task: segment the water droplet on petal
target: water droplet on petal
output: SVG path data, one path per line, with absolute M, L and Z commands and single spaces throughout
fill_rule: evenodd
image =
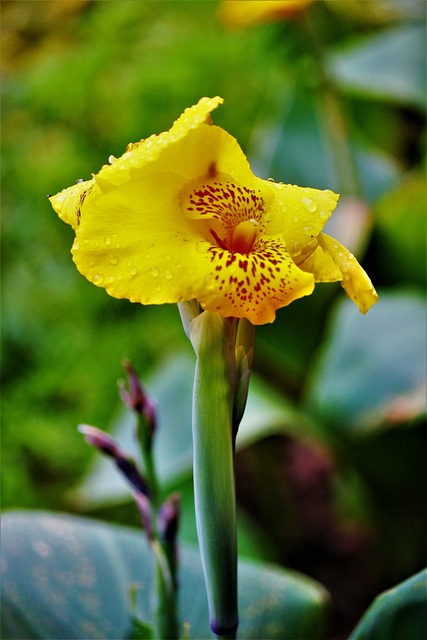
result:
M 80 247 L 79 242 L 75 241 L 74 240 L 73 250 L 78 250 Z
M 169 280 L 171 280 L 173 275 L 171 271 L 172 270 L 166 269 L 164 273 L 165 278 Z
M 108 279 L 108 283 L 113 283 L 115 279 L 114 276 L 110 276 Z
M 209 246 L 209 242 L 204 240 L 205 241 L 202 241 L 198 242 L 196 246 L 198 251 L 202 253 L 204 253 L 208 250 Z
M 152 267 L 150 271 L 150 272 L 152 276 L 157 278 L 159 275 L 159 271 L 156 267 Z
M 110 260 L 110 264 L 115 265 L 117 265 L 119 262 L 118 258 L 115 256 L 113 256 Z
M 155 289 L 158 293 L 159 292 L 161 291 L 161 286 L 158 284 L 156 284 Z
M 319 214 L 320 218 L 325 219 L 329 216 L 328 215 L 325 211 L 320 211 Z
M 107 246 L 111 245 L 111 238 L 109 237 L 105 237 L 105 243 Z
M 98 285 L 102 284 L 103 280 L 104 282 L 104 278 L 102 275 L 96 274 L 92 277 L 92 280 L 93 284 Z
M 136 276 L 138 272 L 138 270 L 134 267 L 131 271 L 131 275 L 134 276 Z
M 313 229 L 313 228 L 309 226 L 305 226 L 303 229 L 305 234 L 306 233 L 308 235 L 312 235 Z
M 300 201 L 304 207 L 308 212 L 313 213 L 317 210 L 317 205 L 315 201 L 310 198 L 304 198 Z

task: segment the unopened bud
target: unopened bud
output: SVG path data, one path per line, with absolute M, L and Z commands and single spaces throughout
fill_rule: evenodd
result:
M 152 437 L 155 430 L 156 422 L 156 405 L 155 400 L 148 396 L 139 380 L 133 367 L 129 361 L 125 361 L 123 365 L 128 375 L 129 391 L 125 389 L 124 384 L 120 385 L 120 393 L 123 403 L 145 419 L 149 435 Z
M 175 543 L 178 530 L 180 514 L 180 495 L 174 492 L 165 502 L 160 509 L 158 519 L 158 524 L 161 537 L 163 542 Z
M 117 466 L 133 489 L 145 496 L 149 497 L 150 493 L 148 486 L 134 463 L 119 447 L 113 438 L 101 430 L 95 427 L 87 425 L 79 425 L 78 429 L 85 437 L 86 441 L 97 449 L 102 453 L 112 458 Z
M 135 500 L 140 514 L 142 526 L 146 533 L 148 540 L 152 541 L 154 538 L 154 534 L 151 517 L 151 509 L 149 500 L 146 495 L 136 492 L 134 495 Z

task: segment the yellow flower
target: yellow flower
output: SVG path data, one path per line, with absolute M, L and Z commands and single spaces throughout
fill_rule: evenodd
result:
M 314 0 L 223 0 L 219 9 L 219 16 L 225 24 L 231 27 L 244 27 L 264 22 L 284 20 L 298 16 Z
M 364 314 L 378 298 L 368 277 L 352 255 L 341 245 L 321 232 L 339 197 L 333 192 L 276 183 L 255 177 L 237 141 L 223 129 L 211 124 L 210 114 L 223 100 L 217 97 L 201 99 L 198 104 L 186 110 L 168 131 L 131 145 L 120 158 L 113 158 L 90 181 L 80 182 L 50 198 L 52 205 L 61 218 L 75 229 L 76 236 L 72 250 L 73 258 L 80 272 L 93 283 L 106 289 L 110 295 L 145 304 L 174 303 L 197 299 L 202 308 L 216 312 L 225 317 L 246 317 L 255 325 L 274 321 L 276 310 L 313 291 L 315 282 L 342 281 L 344 288 Z

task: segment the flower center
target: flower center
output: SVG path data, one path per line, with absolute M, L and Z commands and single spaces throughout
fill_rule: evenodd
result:
M 262 221 L 265 211 L 265 204 L 262 195 L 259 191 L 235 183 L 229 175 L 218 172 L 214 172 L 191 181 L 185 185 L 180 195 L 181 206 L 186 217 L 195 220 L 202 222 L 203 235 L 219 247 L 235 253 L 247 254 L 251 252 L 263 227 Z
M 240 222 L 235 228 L 233 234 L 231 245 L 231 251 L 246 254 L 250 253 L 256 239 L 257 233 L 257 228 L 260 224 L 254 219 L 253 218 Z

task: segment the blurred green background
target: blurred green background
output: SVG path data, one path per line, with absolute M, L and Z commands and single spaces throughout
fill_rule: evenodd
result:
M 86 511 L 111 520 L 138 523 L 133 507 L 123 499 L 89 505 L 87 490 L 76 493 L 95 456 L 75 429 L 80 421 L 110 429 L 120 407 L 116 381 L 123 376 L 121 362 L 128 357 L 150 388 L 151 374 L 157 374 L 155 387 L 173 409 L 179 375 L 161 365 L 176 353 L 192 357 L 175 306 L 142 307 L 110 298 L 79 275 L 69 255 L 73 233 L 54 213 L 46 197 L 97 171 L 110 155 L 120 156 L 129 142 L 168 129 L 182 111 L 203 96 L 221 95 L 225 101 L 213 119 L 238 139 L 257 175 L 304 186 L 333 189 L 344 194 L 330 231 L 356 252 L 380 292 L 380 303 L 364 318 L 346 304 L 339 286 L 319 285 L 313 295 L 279 312 L 275 324 L 258 328 L 255 370 L 259 383 L 259 402 L 281 402 L 281 417 L 270 430 L 260 420 L 237 456 L 238 497 L 246 539 L 241 552 L 286 564 L 316 577 L 331 590 L 337 613 L 336 630 L 348 630 L 376 593 L 421 568 L 425 557 L 425 341 L 424 291 L 425 287 L 425 1 L 314 1 L 302 17 L 233 30 L 220 21 L 217 1 L 159 1 L 22 0 L 2 2 L 2 223 L 3 227 L 2 408 L 2 507 Z M 169 483 L 186 495 L 183 535 L 192 540 L 191 490 L 182 468 Z

